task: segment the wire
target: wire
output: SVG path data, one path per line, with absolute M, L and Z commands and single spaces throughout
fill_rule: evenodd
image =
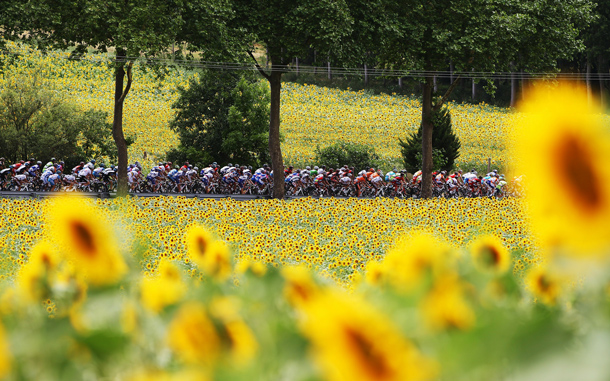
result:
M 337 76 L 404 77 L 421 78 L 434 77 L 442 79 L 453 79 L 459 77 L 463 79 L 483 80 L 538 79 L 587 80 L 587 73 L 535 72 L 522 73 L 518 72 L 452 71 L 405 70 L 378 68 L 354 68 L 300 65 L 274 66 L 262 68 L 268 72 L 277 71 L 299 74 L 328 75 Z M 186 68 L 192 68 L 220 70 L 258 71 L 254 63 L 224 62 L 162 58 L 154 57 L 150 58 L 131 56 L 104 56 L 100 54 L 92 55 L 72 56 L 68 53 L 52 51 L 29 50 L 17 51 L 5 51 L 0 51 L 0 54 L 17 56 L 27 54 L 37 53 L 61 59 L 97 63 L 120 63 L 134 61 L 141 65 L 170 66 Z M 610 73 L 595 73 L 590 75 L 590 80 L 605 80 L 610 79 Z

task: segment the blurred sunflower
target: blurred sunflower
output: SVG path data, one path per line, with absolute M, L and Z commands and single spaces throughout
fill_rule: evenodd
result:
M 77 264 L 79 269 L 85 272 L 89 283 L 99 286 L 113 284 L 120 280 L 127 271 L 127 267 L 117 248 L 113 233 L 108 222 L 102 217 L 101 213 L 86 203 L 83 199 L 75 197 L 61 197 L 52 204 L 49 213 L 49 221 L 53 232 L 58 240 L 67 251 L 68 256 Z
M 518 170 L 527 176 L 527 193 L 532 220 L 535 229 L 547 243 L 554 246 L 565 245 L 577 253 L 587 253 L 598 252 L 610 243 L 610 189 L 605 183 L 607 156 L 610 151 L 610 138 L 602 123 L 599 110 L 589 105 L 585 87 L 561 82 L 555 89 L 539 85 L 526 98 L 520 108 L 526 116 L 521 123 L 515 146 L 515 154 L 518 159 Z
M 383 273 L 391 284 L 398 289 L 404 291 L 410 291 L 417 287 L 428 277 L 433 277 L 439 275 L 442 271 L 450 266 L 452 259 L 450 248 L 445 243 L 438 240 L 431 234 L 424 232 L 415 232 L 411 236 L 400 239 L 394 247 L 389 250 L 383 263 L 384 268 Z
M 531 293 L 545 304 L 550 305 L 554 305 L 561 293 L 563 286 L 562 280 L 557 276 L 542 267 L 537 267 L 529 271 L 526 279 L 527 285 Z
M 182 299 L 186 291 L 186 286 L 181 277 L 181 271 L 177 266 L 169 261 L 162 260 L 159 265 L 158 276 L 146 278 L 143 280 L 140 288 L 141 292 L 141 300 L 143 305 L 154 312 L 159 312 L 165 307 L 176 303 Z
M 483 235 L 478 237 L 473 243 L 471 248 L 471 252 L 475 266 L 483 271 L 499 274 L 505 273 L 508 269 L 511 261 L 510 253 L 504 246 L 499 238 L 489 235 Z
M 208 316 L 204 306 L 200 303 L 196 302 L 192 302 L 183 305 L 179 310 L 169 326 L 167 337 L 170 348 L 184 361 L 188 363 L 212 366 L 220 353 L 221 345 L 220 339 L 212 322 Z
M 206 229 L 199 225 L 195 225 L 188 229 L 186 236 L 186 244 L 188 253 L 191 259 L 196 263 L 201 266 L 203 265 L 205 261 L 204 259 L 210 244 L 213 240 L 210 234 Z
M 327 291 L 317 297 L 307 308 L 307 317 L 302 325 L 303 333 L 311 340 L 314 357 L 320 365 L 329 380 L 399 380 L 404 381 L 433 379 L 437 372 L 436 364 L 420 354 L 413 344 L 403 338 L 399 330 L 385 317 L 360 300 L 339 292 Z
M 421 303 L 420 308 L 427 326 L 434 330 L 440 330 L 454 328 L 462 330 L 468 330 L 475 324 L 475 313 L 466 301 L 465 294 L 466 284 L 458 278 L 457 274 L 447 274 L 437 280 L 432 289 L 424 298 Z

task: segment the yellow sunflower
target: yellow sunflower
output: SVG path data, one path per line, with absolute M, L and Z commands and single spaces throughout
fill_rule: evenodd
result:
M 392 285 L 398 289 L 404 291 L 410 291 L 419 286 L 427 276 L 437 276 L 450 266 L 453 258 L 449 247 L 444 243 L 435 238 L 433 235 L 425 232 L 416 232 L 409 236 L 401 239 L 389 250 L 383 263 L 383 274 Z
M 556 304 L 557 300 L 561 293 L 564 282 L 556 275 L 550 272 L 546 268 L 541 267 L 531 269 L 527 275 L 527 285 L 530 291 L 534 296 L 545 304 L 550 305 Z
M 213 240 L 209 232 L 203 227 L 198 225 L 195 225 L 188 229 L 186 236 L 186 244 L 188 253 L 191 259 L 197 264 L 201 266 L 204 264 L 205 255 L 208 249 L 210 244 Z
M 301 327 L 305 335 L 311 341 L 314 357 L 323 370 L 327 379 L 332 380 L 401 380 L 401 381 L 434 379 L 437 373 L 437 368 L 434 362 L 422 356 L 412 343 L 406 340 L 395 326 L 384 316 L 362 301 L 340 292 L 329 291 L 317 297 L 307 308 L 307 317 Z
M 494 236 L 488 235 L 481 235 L 472 243 L 471 252 L 475 266 L 483 271 L 489 272 L 497 274 L 502 274 L 508 270 L 511 260 L 510 253 L 502 243 L 500 239 Z
M 186 291 L 186 286 L 181 278 L 180 269 L 175 265 L 169 261 L 164 260 L 159 263 L 159 273 L 157 277 L 146 278 L 142 281 L 141 288 L 141 300 L 143 305 L 154 312 L 159 312 L 165 307 L 176 303 L 181 300 Z
M 170 348 L 184 361 L 188 363 L 205 365 L 210 366 L 214 364 L 220 352 L 221 346 L 220 340 L 212 322 L 209 318 L 203 305 L 197 302 L 192 302 L 182 306 L 170 324 L 167 336 Z
M 526 175 L 526 187 L 533 226 L 546 243 L 556 246 L 565 245 L 576 253 L 592 253 L 602 251 L 610 242 L 610 188 L 604 183 L 610 149 L 610 138 L 602 123 L 599 110 L 589 106 L 586 91 L 581 85 L 561 83 L 554 89 L 540 85 L 530 93 L 520 107 L 524 115 L 517 132 L 514 155 L 517 159 L 519 173 Z
M 432 289 L 421 302 L 420 308 L 427 326 L 434 330 L 439 330 L 455 328 L 462 330 L 468 330 L 475 324 L 475 313 L 466 301 L 465 292 L 466 284 L 460 280 L 456 274 L 447 274 L 438 279 Z
M 123 258 L 118 250 L 114 235 L 108 221 L 103 218 L 100 212 L 80 198 L 76 197 L 62 197 L 52 204 L 49 214 L 50 230 L 66 250 L 69 258 L 73 260 L 78 267 L 79 271 L 86 273 L 87 281 L 93 285 L 101 286 L 115 283 L 120 280 L 127 271 L 127 267 Z

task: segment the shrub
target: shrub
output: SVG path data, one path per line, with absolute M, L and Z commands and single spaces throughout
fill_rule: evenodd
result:
M 360 144 L 356 144 L 349 142 L 340 141 L 324 148 L 317 147 L 315 151 L 316 157 L 316 162 L 334 168 L 340 167 L 346 164 L 359 170 L 371 167 L 379 167 L 379 158 L 371 146 Z

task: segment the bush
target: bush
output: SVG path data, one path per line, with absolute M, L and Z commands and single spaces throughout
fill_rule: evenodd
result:
M 347 164 L 348 166 L 353 167 L 359 170 L 372 167 L 379 167 L 379 158 L 372 147 L 366 145 L 347 142 L 338 142 L 322 149 L 318 146 L 315 151 L 316 157 L 316 162 L 333 168 L 337 168 Z
M 444 106 L 437 112 L 433 112 L 433 122 L 434 126 L 432 139 L 433 153 L 433 168 L 449 171 L 453 168 L 455 161 L 459 156 L 459 151 L 461 147 L 459 140 L 452 130 L 452 124 L 450 114 L 448 108 Z M 405 142 L 399 138 L 399 143 L 405 167 L 409 172 L 414 173 L 422 168 L 422 126 L 421 123 L 418 132 L 408 136 Z

